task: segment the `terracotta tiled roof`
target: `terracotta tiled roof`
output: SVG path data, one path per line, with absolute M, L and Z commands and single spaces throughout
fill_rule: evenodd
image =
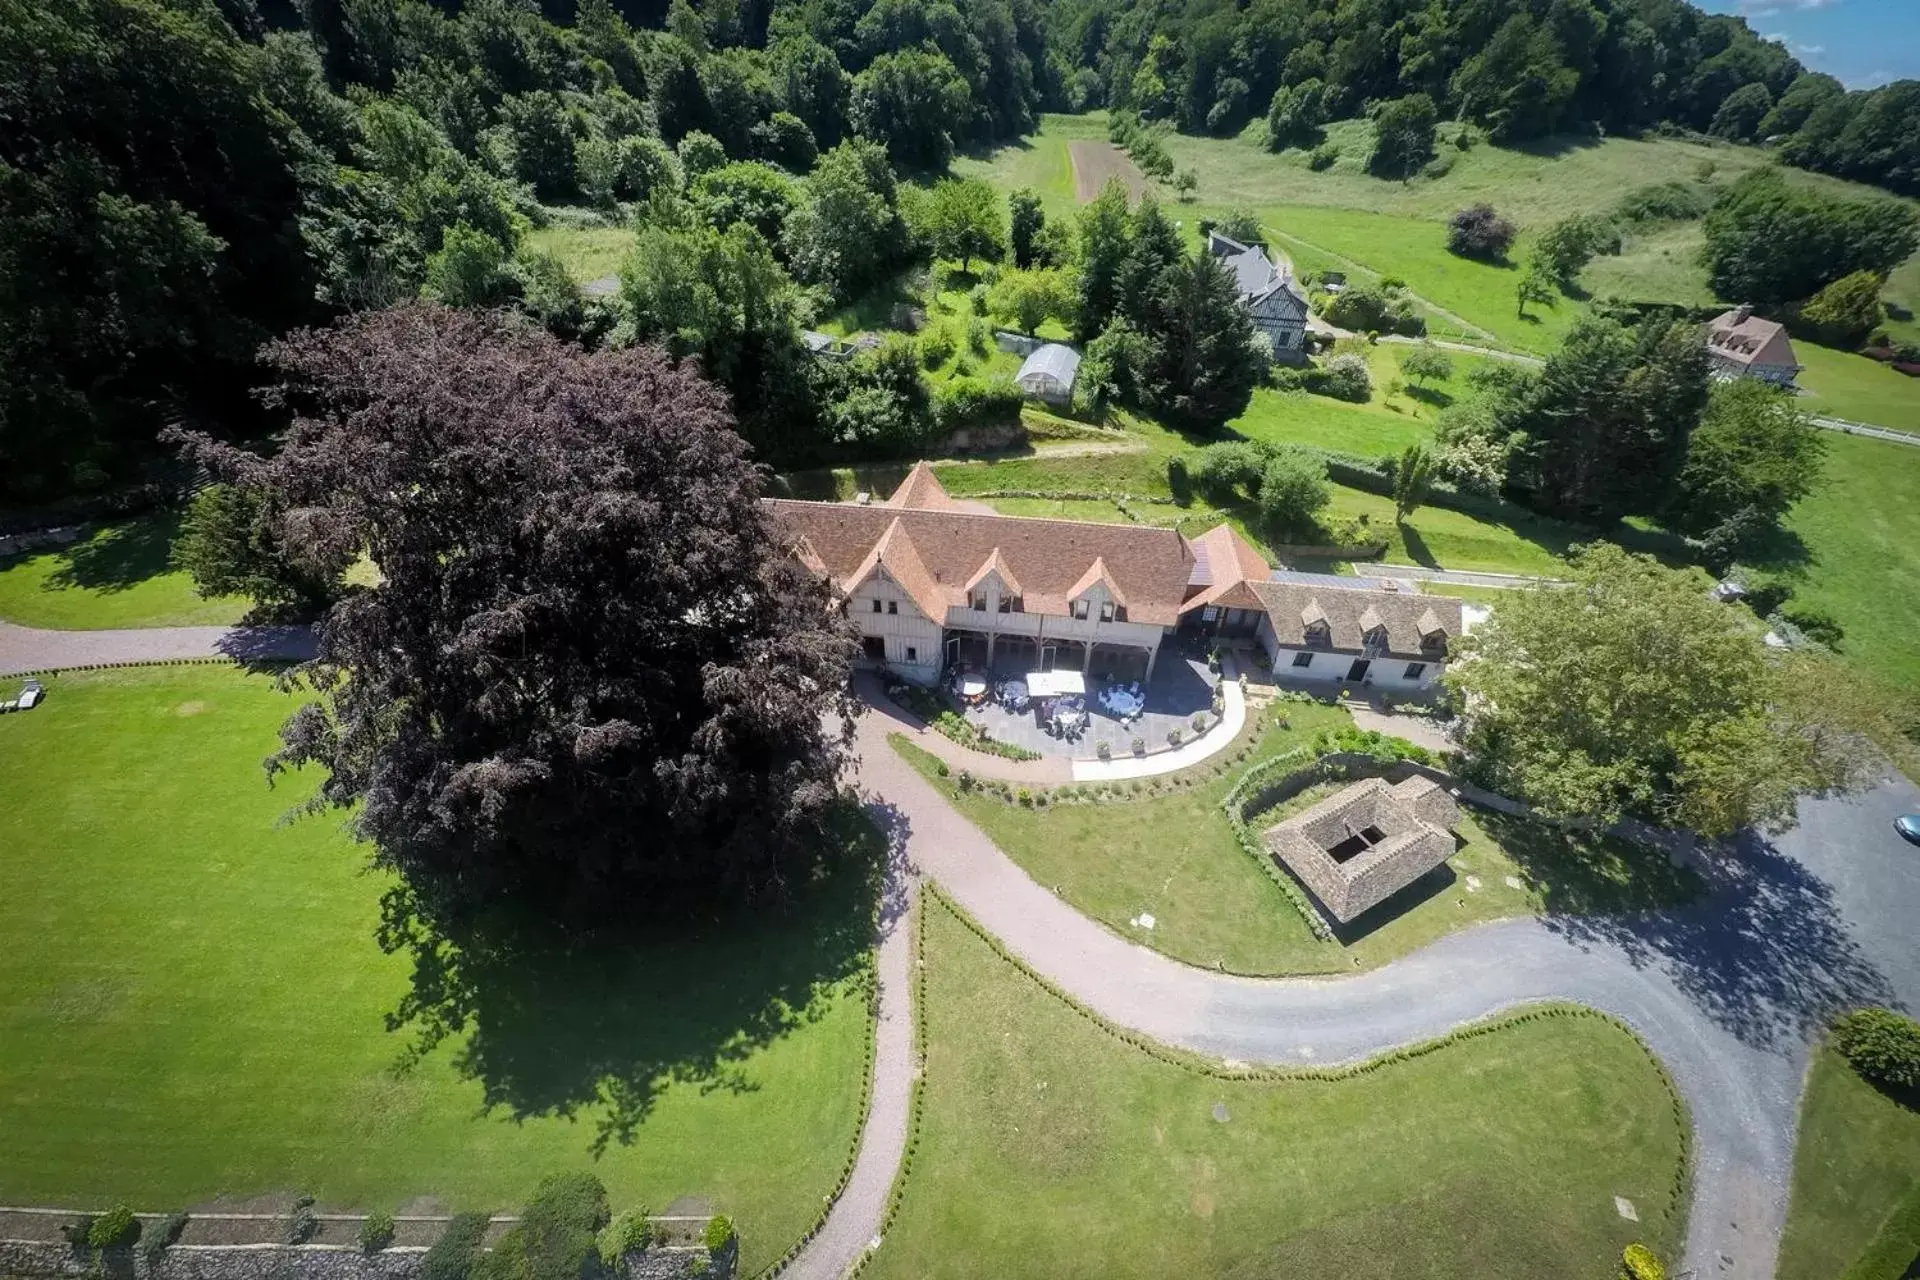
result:
M 1181 612 L 1185 614 L 1210 604 L 1223 607 L 1260 608 L 1243 585 L 1248 580 L 1265 580 L 1271 572 L 1270 566 L 1251 545 L 1228 525 L 1223 524 L 1190 540 L 1196 557 L 1196 574 L 1201 590 L 1182 605 Z
M 1744 366 L 1799 366 L 1783 325 L 1749 314 L 1742 316 L 1739 310 L 1730 310 L 1715 318 L 1708 326 L 1708 344 L 1714 354 Z
M 1127 598 L 1123 590 L 1108 572 L 1103 557 L 1097 555 L 1085 573 L 1067 591 L 1068 600 L 1077 598 L 1097 584 L 1104 585 L 1113 602 L 1123 607 L 1127 605 Z
M 929 510 L 955 510 L 961 508 L 947 493 L 927 463 L 917 462 L 907 476 L 883 504 L 887 507 Z
M 1020 595 L 1023 589 L 996 547 L 987 559 L 965 584 L 965 589 L 970 592 L 991 574 L 997 574 L 1008 591 L 1015 595 Z
M 936 620 L 944 619 L 948 597 L 921 557 L 900 517 L 896 513 L 879 539 L 851 574 L 841 581 L 842 590 L 850 594 L 869 578 L 879 566 L 905 591 L 923 613 Z
M 1374 626 L 1385 626 L 1389 653 L 1410 658 L 1433 657 L 1441 650 L 1423 649 L 1422 636 L 1439 634 L 1449 639 L 1463 634 L 1461 601 L 1450 597 L 1361 589 L 1341 589 L 1315 584 L 1263 581 L 1248 584 L 1268 614 L 1280 645 L 1307 648 L 1305 633 L 1311 623 L 1322 620 L 1328 625 L 1331 648 L 1358 651 L 1364 647 L 1364 634 Z
M 1175 530 L 1135 524 L 1102 524 L 940 510 L 769 499 L 769 507 L 824 565 L 826 574 L 847 589 L 878 562 L 879 543 L 898 525 L 900 538 L 927 575 L 925 613 L 942 620 L 948 606 L 965 604 L 967 585 L 994 554 L 1020 585 L 1024 611 L 1067 616 L 1068 602 L 1092 580 L 1103 576 L 1134 622 L 1163 625 L 1176 624 L 1196 560 L 1186 540 Z M 904 580 L 905 570 L 886 565 L 918 603 L 921 591 Z

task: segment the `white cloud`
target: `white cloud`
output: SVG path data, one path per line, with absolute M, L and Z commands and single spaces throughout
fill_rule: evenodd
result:
M 1798 53 L 1811 56 L 1818 56 L 1825 52 L 1824 46 L 1819 45 L 1797 44 L 1792 47 Z
M 1753 17 L 1771 16 L 1784 10 L 1814 10 L 1828 7 L 1839 2 L 1839 0 L 1736 0 L 1742 12 Z

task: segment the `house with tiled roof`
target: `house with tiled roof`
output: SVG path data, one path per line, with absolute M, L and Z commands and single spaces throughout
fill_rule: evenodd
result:
M 1273 570 L 1255 548 L 1226 524 L 1191 539 L 1171 528 L 1010 516 L 979 510 L 950 498 L 930 467 L 921 462 L 885 501 L 841 503 L 769 499 L 796 559 L 832 586 L 838 604 L 861 631 L 864 660 L 920 683 L 933 683 L 949 664 L 1010 673 L 1068 667 L 1128 679 L 1150 678 L 1162 648 L 1178 632 L 1242 638 L 1263 645 L 1283 674 L 1420 688 L 1439 674 L 1447 638 L 1461 633 L 1459 601 L 1390 591 L 1362 579 L 1331 580 L 1352 585 L 1319 589 L 1339 629 L 1299 642 L 1329 655 L 1349 653 L 1361 668 L 1325 663 L 1310 672 L 1283 655 L 1282 638 L 1301 632 L 1300 618 L 1273 620 L 1269 608 L 1299 609 L 1284 592 L 1274 595 Z M 1423 660 L 1420 672 L 1371 663 L 1409 651 Z M 1414 600 L 1426 602 L 1416 616 L 1407 613 Z M 1378 637 L 1364 623 L 1384 627 Z
M 1295 289 L 1289 274 L 1269 258 L 1261 246 L 1243 244 L 1216 231 L 1208 231 L 1208 252 L 1234 276 L 1237 294 L 1275 360 L 1296 364 L 1306 359 L 1307 301 Z
M 1712 374 L 1723 379 L 1750 377 L 1784 387 L 1792 387 L 1803 366 L 1799 364 L 1789 337 L 1781 324 L 1755 316 L 1751 306 L 1743 305 L 1714 318 L 1707 326 L 1706 343 Z
M 1412 584 L 1301 574 L 1252 583 L 1251 592 L 1260 603 L 1261 621 L 1257 636 L 1278 674 L 1404 690 L 1427 688 L 1442 674 L 1451 641 L 1464 634 L 1463 606 L 1457 598 L 1419 593 Z

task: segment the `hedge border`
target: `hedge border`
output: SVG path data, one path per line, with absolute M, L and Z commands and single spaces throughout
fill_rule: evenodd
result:
M 1339 1083 L 1376 1073 L 1387 1067 L 1413 1061 L 1466 1042 L 1530 1023 L 1558 1019 L 1583 1019 L 1603 1022 L 1628 1035 L 1653 1068 L 1667 1096 L 1680 1140 L 1680 1156 L 1658 1221 L 1683 1236 L 1693 1178 L 1694 1147 L 1690 1114 L 1665 1064 L 1630 1023 L 1611 1013 L 1565 1000 L 1528 1001 L 1491 1013 L 1434 1037 L 1387 1050 L 1356 1062 L 1327 1066 L 1261 1066 L 1229 1067 L 1222 1061 L 1169 1046 L 1149 1036 L 1123 1028 L 1087 1006 L 1026 964 L 935 884 L 928 883 L 927 893 L 1016 970 L 1116 1041 L 1167 1064 L 1207 1078 L 1232 1081 Z

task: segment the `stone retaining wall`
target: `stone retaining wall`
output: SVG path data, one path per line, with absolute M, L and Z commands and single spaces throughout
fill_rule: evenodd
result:
M 371 1255 L 353 1246 L 311 1245 L 174 1245 L 165 1250 L 152 1267 L 136 1246 L 93 1253 L 64 1244 L 0 1239 L 0 1276 L 37 1280 L 77 1280 L 97 1274 L 107 1280 L 417 1280 L 426 1248 L 397 1246 Z M 652 1249 L 627 1255 L 618 1271 L 622 1280 L 686 1280 L 697 1275 L 727 1276 L 733 1250 L 714 1257 L 704 1247 Z

